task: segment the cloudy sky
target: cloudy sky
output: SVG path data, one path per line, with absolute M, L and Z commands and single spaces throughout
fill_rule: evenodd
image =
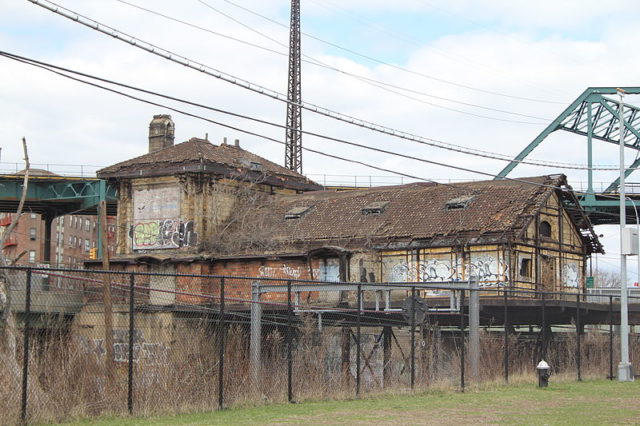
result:
M 303 61 L 303 100 L 346 115 L 449 144 L 507 155 L 515 155 L 589 86 L 634 86 L 640 62 L 634 43 L 640 38 L 640 9 L 634 0 L 589 1 L 435 0 L 302 0 Z M 21 161 L 20 137 L 27 137 L 32 163 L 60 172 L 91 171 L 147 152 L 148 123 L 154 114 L 171 113 L 176 124 L 176 142 L 207 135 L 216 144 L 224 137 L 240 140 L 242 146 L 282 165 L 285 149 L 279 144 L 88 86 L 0 56 L 0 90 L 1 168 L 8 171 Z M 186 0 L 182 1 L 106 0 L 57 0 L 57 4 L 118 30 L 238 78 L 286 94 L 289 2 L 285 0 Z M 0 50 L 195 102 L 281 124 L 285 122 L 285 104 L 152 55 L 55 14 L 26 0 L 0 1 Z M 305 130 L 419 158 L 493 174 L 507 163 L 428 146 L 372 132 L 304 111 L 302 124 Z M 482 175 L 366 150 L 306 135 L 303 146 L 414 176 L 436 180 L 485 179 Z M 306 152 L 303 161 L 304 173 L 319 181 L 400 182 L 400 178 L 374 169 Z M 586 164 L 586 140 L 574 135 L 554 134 L 529 156 L 547 162 Z M 258 134 L 283 140 L 284 130 L 145 95 L 154 101 Z M 565 172 L 576 188 L 586 179 L 585 171 L 522 165 L 514 170 L 513 177 Z M 617 165 L 617 147 L 597 142 L 595 162 L 599 165 Z M 599 172 L 595 178 L 606 186 L 613 173 Z M 610 257 L 618 251 L 617 244 L 604 238 Z M 617 262 L 603 257 L 601 262 Z

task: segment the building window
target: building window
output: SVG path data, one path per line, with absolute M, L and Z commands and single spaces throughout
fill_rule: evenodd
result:
M 89 219 L 85 219 L 84 230 L 86 231 L 90 231 L 91 229 L 91 223 Z
M 88 253 L 90 248 L 90 242 L 88 239 L 86 240 L 85 241 L 84 251 Z
M 96 241 L 94 240 L 92 240 L 91 245 L 92 248 L 96 248 Z
M 36 252 L 35 250 L 31 250 L 30 252 L 29 250 L 29 263 L 35 263 L 36 261 Z
M 520 260 L 519 270 L 519 274 L 521 277 L 530 278 L 532 277 L 532 259 L 529 257 L 521 257 Z
M 37 235 L 37 231 L 35 227 L 31 227 L 29 232 L 29 236 L 30 240 L 36 240 Z
M 319 280 L 327 282 L 336 282 L 340 281 L 340 263 L 339 258 L 325 258 L 321 260 L 320 267 L 320 275 Z
M 540 224 L 540 235 L 544 237 L 551 237 L 552 235 L 552 229 L 550 223 L 546 221 L 542 221 Z
M 76 248 L 78 244 L 77 237 L 75 236 L 74 235 L 73 240 L 72 248 Z

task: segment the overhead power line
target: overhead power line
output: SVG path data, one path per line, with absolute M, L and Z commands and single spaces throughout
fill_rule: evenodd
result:
M 393 64 L 342 46 L 338 44 L 328 41 L 308 33 L 302 32 L 304 36 L 343 51 L 370 61 L 396 69 L 408 73 L 421 77 L 473 91 L 514 99 L 540 103 L 560 104 L 564 104 L 564 102 L 524 97 L 493 91 L 463 84 L 430 75 Z M 230 0 L 223 0 L 223 1 L 249 13 L 259 17 L 280 26 L 287 27 L 287 25 L 283 23 L 261 14 L 234 2 Z M 203 0 L 197 0 L 201 3 L 206 4 Z
M 224 123 L 206 118 L 202 116 L 162 104 L 141 98 L 72 76 L 48 67 L 28 59 L 22 59 L 13 55 L 0 51 L 0 55 L 16 61 L 31 65 L 48 71 L 72 80 L 85 84 L 141 102 L 160 107 L 188 116 L 212 123 L 216 125 L 234 130 L 280 144 L 285 144 L 281 141 L 261 134 Z M 444 185 L 450 187 L 467 194 L 470 190 L 455 184 L 447 184 L 397 171 L 380 167 L 361 161 L 347 158 L 304 147 L 302 148 L 306 151 L 314 153 L 327 157 L 340 160 L 409 178 L 433 183 L 437 185 Z M 491 177 L 497 177 L 490 173 L 480 171 L 422 159 L 413 158 L 400 154 L 374 148 L 367 147 L 359 144 L 328 137 L 320 136 L 335 141 L 376 151 L 410 158 L 446 167 Z M 558 189 L 556 185 L 543 184 L 526 180 L 526 179 L 504 177 L 501 179 L 516 182 L 532 185 L 536 187 Z M 583 211 L 579 207 L 575 208 L 570 206 L 565 206 L 569 210 L 578 210 Z M 617 199 L 617 197 L 613 197 L 605 196 L 605 198 Z
M 351 77 L 369 85 L 396 95 L 434 107 L 462 114 L 490 120 L 522 124 L 539 125 L 543 123 L 494 117 L 475 113 L 454 108 L 406 95 L 395 90 L 419 95 L 456 104 L 514 116 L 522 117 L 545 121 L 551 121 L 547 118 L 471 103 L 435 95 L 422 91 L 389 83 L 350 72 L 326 63 L 303 53 L 302 62 L 326 69 Z M 115 0 L 121 3 L 137 9 L 189 27 L 221 37 L 274 54 L 287 57 L 287 53 L 276 50 L 212 30 L 124 0 Z M 210 9 L 243 27 L 280 46 L 288 49 L 287 45 L 208 4 L 200 1 L 204 5 Z
M 283 145 L 285 144 L 283 141 L 255 132 L 207 118 L 196 114 L 163 104 L 139 97 L 69 75 L 62 71 L 58 71 L 38 62 L 8 54 L 0 51 L 0 55 L 26 64 L 32 65 L 72 80 L 141 102 L 166 109 L 187 116 L 205 121 L 216 125 Z M 425 178 L 369 164 L 364 162 L 335 155 L 312 149 L 307 147 L 303 147 L 304 150 L 313 153 L 331 158 L 340 160 L 409 178 L 441 185 L 450 185 Z M 251 119 L 250 117 L 228 112 L 210 107 L 200 106 L 200 107 L 235 116 L 241 118 Z M 136 89 L 132 86 L 126 86 L 126 87 L 163 97 L 163 95 L 140 89 Z M 182 101 L 177 98 L 165 97 L 174 101 L 183 102 L 197 106 L 199 105 L 186 101 Z M 276 126 L 282 126 L 275 123 L 263 122 Z M 262 120 L 254 119 L 254 121 L 262 122 Z M 305 132 L 311 135 L 316 136 L 316 134 Z M 341 141 L 336 138 L 335 141 Z M 326 139 L 330 137 L 324 137 Z
M 30 2 L 53 12 L 73 21 L 158 56 L 216 78 L 231 84 L 285 103 L 289 102 L 284 94 L 218 70 L 122 32 L 56 4 L 49 0 L 29 0 Z M 303 101 L 300 105 L 305 110 L 352 125 L 390 136 L 432 146 L 489 158 L 501 159 L 505 161 L 512 161 L 510 156 L 460 146 L 413 134 L 388 127 L 354 117 Z M 571 165 L 564 163 L 542 161 L 535 165 L 566 167 Z M 526 164 L 534 164 L 532 160 Z
M 201 108 L 231 116 L 287 130 L 288 126 L 261 119 L 190 101 L 180 98 L 130 85 L 63 67 L 14 54 L 8 52 L 0 51 L 0 55 L 12 59 L 25 63 L 41 67 L 50 71 L 57 70 L 63 72 L 77 75 L 132 90 Z M 398 156 L 409 159 L 457 169 L 474 173 L 483 173 L 487 176 L 495 178 L 495 174 L 480 172 L 476 170 L 458 167 L 443 163 L 412 156 L 378 148 L 370 147 L 340 138 L 330 136 L 307 130 L 301 130 L 301 133 L 307 135 L 331 141 L 350 145 L 387 154 Z M 535 164 L 522 160 L 517 162 L 533 165 L 549 167 L 549 163 L 541 164 Z M 597 170 L 617 170 L 617 168 L 591 168 Z M 69 78 L 72 78 L 66 74 L 56 73 Z M 89 84 L 91 84 L 83 80 L 75 80 L 77 81 Z M 588 167 L 574 167 L 577 169 L 585 169 Z M 502 160 L 504 159 L 491 157 L 493 159 Z M 423 179 L 431 182 L 435 182 L 428 179 Z

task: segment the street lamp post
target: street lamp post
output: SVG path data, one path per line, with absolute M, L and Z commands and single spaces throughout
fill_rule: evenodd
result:
M 619 139 L 620 167 L 619 196 L 620 194 L 620 238 L 621 256 L 620 260 L 621 270 L 621 301 L 620 314 L 621 318 L 620 329 L 621 359 L 618 368 L 618 381 L 633 381 L 634 379 L 629 358 L 629 335 L 628 312 L 628 295 L 626 263 L 626 256 L 628 249 L 625 244 L 626 207 L 625 184 L 624 139 L 624 108 L 623 99 L 624 91 L 618 88 L 618 93 L 620 97 L 619 104 Z
M 635 202 L 632 198 L 626 196 L 626 200 L 632 203 L 634 210 L 636 218 L 636 227 L 639 240 L 639 248 L 640 246 L 640 215 L 639 217 L 637 206 Z M 637 256 L 637 279 L 640 286 L 640 252 Z

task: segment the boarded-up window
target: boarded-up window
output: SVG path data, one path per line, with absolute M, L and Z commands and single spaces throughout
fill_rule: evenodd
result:
M 173 305 L 175 302 L 176 278 L 174 275 L 151 275 L 149 280 L 150 294 L 150 303 L 153 305 Z M 155 273 L 168 274 L 175 274 L 175 267 L 172 265 L 159 265 L 152 267 L 151 271 Z
M 320 264 L 320 280 L 330 282 L 336 282 L 340 281 L 340 263 L 339 258 L 322 258 Z

